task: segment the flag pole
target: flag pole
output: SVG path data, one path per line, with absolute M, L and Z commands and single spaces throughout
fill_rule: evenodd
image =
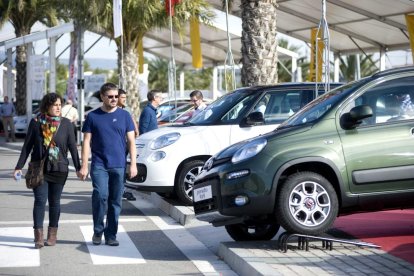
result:
M 169 4 L 169 10 L 170 40 L 170 54 L 169 75 L 169 86 L 170 90 L 169 93 L 173 96 L 174 96 L 175 103 L 175 107 L 176 109 L 177 105 L 176 85 L 176 69 L 174 55 L 173 35 L 172 16 L 172 4 L 173 6 L 172 0 L 166 0 Z

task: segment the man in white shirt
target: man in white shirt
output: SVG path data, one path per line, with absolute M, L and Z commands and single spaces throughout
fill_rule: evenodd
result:
M 195 90 L 190 93 L 190 97 L 191 101 L 194 105 L 194 110 L 192 116 L 193 117 L 195 116 L 206 108 L 208 106 L 204 103 L 203 99 L 203 95 L 202 92 L 198 90 Z
M 67 99 L 64 106 L 62 108 L 61 113 L 63 117 L 68 118 L 71 122 L 73 126 L 75 135 L 76 138 L 77 136 L 77 122 L 79 118 L 78 111 L 73 105 L 73 101 L 71 99 Z

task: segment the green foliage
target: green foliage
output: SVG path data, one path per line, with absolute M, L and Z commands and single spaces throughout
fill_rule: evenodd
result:
M 209 89 L 211 84 L 212 77 L 212 73 L 213 69 L 211 68 L 196 70 L 186 69 L 181 65 L 177 65 L 177 78 L 176 83 L 179 84 L 179 76 L 180 72 L 184 71 L 184 90 L 205 89 Z M 156 58 L 149 61 L 148 62 L 149 75 L 148 80 L 150 90 L 151 89 L 159 89 L 162 91 L 168 91 L 168 67 L 169 61 L 165 59 Z
M 279 58 L 278 75 L 278 82 L 291 82 L 291 74 L 290 74 L 292 66 L 292 62 L 290 58 L 283 60 Z M 306 56 L 303 56 L 297 59 L 297 66 L 302 68 L 302 79 L 306 81 L 309 70 L 309 63 L 307 60 Z M 289 45 L 289 41 L 285 39 L 279 39 L 277 44 L 281 47 L 297 53 L 300 52 L 301 48 L 302 47 L 298 46 Z
M 212 78 L 213 68 L 204 68 L 206 69 L 192 70 L 184 70 L 185 75 L 184 88 L 186 90 L 193 90 L 197 89 L 200 90 L 209 89 L 211 84 Z
M 349 82 L 355 80 L 355 76 L 357 65 L 357 55 L 349 55 L 347 56 L 340 56 L 340 73 L 341 81 Z M 368 55 L 360 55 L 360 71 L 361 77 L 369 76 L 378 71 L 378 68 L 375 61 L 373 61 L 373 55 L 372 54 Z

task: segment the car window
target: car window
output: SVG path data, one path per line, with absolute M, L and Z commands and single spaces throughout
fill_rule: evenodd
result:
M 247 89 L 242 88 L 238 89 L 239 93 L 230 93 L 223 96 L 219 98 L 215 101 L 209 105 L 198 115 L 190 119 L 188 124 L 195 125 L 204 125 L 215 124 L 219 120 L 229 122 L 234 121 L 240 113 L 239 112 L 241 111 L 237 109 L 243 106 L 236 107 L 240 102 L 244 101 L 247 94 L 242 91 Z M 232 109 L 232 115 L 230 113 Z
M 282 91 L 269 91 L 260 99 L 251 112 L 256 112 L 258 111 L 263 113 L 265 121 L 265 124 L 274 124 L 283 122 L 287 119 L 292 115 L 298 111 L 305 105 L 313 99 L 313 90 L 289 90 L 284 92 Z
M 350 102 L 344 112 L 348 112 L 352 107 L 362 105 L 369 105 L 373 112 L 373 116 L 362 121 L 361 126 L 368 126 L 410 119 L 414 119 L 414 105 L 412 101 L 414 98 L 414 77 L 408 77 L 404 78 L 400 78 L 380 83 L 364 92 L 361 96 L 357 97 L 354 101 Z
M 231 123 L 238 120 L 245 112 L 248 107 L 250 106 L 250 102 L 254 95 L 249 95 L 251 96 L 246 97 L 239 102 L 232 108 L 221 118 L 221 122 L 224 123 Z

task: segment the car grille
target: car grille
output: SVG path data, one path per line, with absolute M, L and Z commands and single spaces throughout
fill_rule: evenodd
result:
M 137 183 L 141 183 L 145 182 L 147 175 L 147 169 L 145 165 L 143 164 L 137 164 L 137 169 L 138 171 L 137 176 L 131 179 L 129 179 L 129 181 Z
M 212 189 L 212 198 L 210 199 L 205 200 L 193 203 L 194 210 L 195 214 L 197 214 L 209 212 L 214 211 L 218 209 L 217 198 L 217 189 L 219 184 L 219 180 L 216 178 L 212 178 L 214 179 L 207 179 L 200 182 L 195 183 L 196 187 L 195 188 L 204 186 L 211 185 Z

